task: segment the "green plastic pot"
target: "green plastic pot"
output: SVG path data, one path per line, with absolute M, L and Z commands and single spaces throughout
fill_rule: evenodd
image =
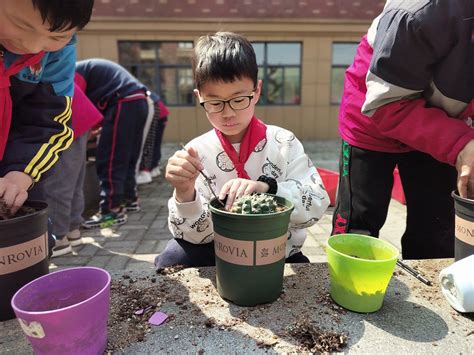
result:
M 373 237 L 355 234 L 338 234 L 330 237 L 327 242 L 326 249 L 331 285 L 330 294 L 334 301 L 343 307 L 352 311 L 363 313 L 375 312 L 382 307 L 384 296 L 395 267 L 399 252 L 397 248 L 387 242 Z
M 215 199 L 210 201 L 210 208 L 214 229 L 214 241 L 216 257 L 216 275 L 218 291 L 221 297 L 238 305 L 249 306 L 271 302 L 277 299 L 282 291 L 286 244 L 290 217 L 294 207 L 293 203 L 279 196 L 274 196 L 278 204 L 287 208 L 283 211 L 274 213 L 258 215 L 244 215 L 229 212 L 221 209 L 220 205 Z

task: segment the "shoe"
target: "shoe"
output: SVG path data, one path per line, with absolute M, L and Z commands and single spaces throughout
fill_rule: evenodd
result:
M 111 211 L 105 214 L 100 213 L 100 212 L 90 218 L 82 223 L 82 227 L 87 229 L 96 228 L 106 228 L 121 225 L 127 222 L 127 216 L 122 208 L 120 211 L 116 212 Z
M 122 206 L 126 212 L 136 212 L 140 211 L 140 204 L 138 198 L 135 201 L 127 200 L 122 204 Z
M 151 177 L 153 178 L 157 177 L 161 175 L 161 170 L 159 166 L 156 166 L 156 167 L 152 169 L 151 173 Z
M 68 241 L 67 236 L 65 236 L 61 238 L 57 238 L 55 242 L 55 245 L 52 250 L 52 257 L 55 257 L 67 254 L 72 252 L 72 248 L 70 242 Z
M 81 234 L 79 229 L 75 229 L 71 231 L 66 235 L 68 240 L 69 241 L 71 246 L 77 246 L 82 244 L 82 239 Z
M 150 172 L 142 170 L 139 173 L 136 177 L 136 182 L 138 185 L 151 183 L 152 181 L 152 177 Z

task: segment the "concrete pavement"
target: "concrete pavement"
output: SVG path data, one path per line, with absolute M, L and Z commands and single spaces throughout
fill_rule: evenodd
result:
M 153 261 L 157 254 L 161 252 L 171 237 L 167 227 L 167 201 L 173 192 L 162 176 L 155 179 L 152 183 L 140 186 L 139 191 L 142 211 L 128 214 L 128 222 L 124 225 L 114 229 L 82 230 L 84 244 L 73 248 L 75 253 L 52 259 L 52 268 L 62 268 L 76 266 L 95 266 L 104 268 L 109 271 L 134 270 L 153 267 Z M 324 245 L 331 228 L 332 208 L 330 208 L 322 219 L 314 226 L 310 228 L 308 238 L 303 248 L 303 252 L 313 262 L 326 261 Z M 330 141 L 311 141 L 303 142 L 306 151 L 316 166 L 337 171 L 340 142 L 336 140 Z M 406 213 L 406 207 L 396 201 L 392 200 L 387 221 L 381 232 L 381 238 L 389 241 L 400 248 L 400 238 L 403 233 Z M 179 144 L 171 143 L 165 143 L 162 150 L 164 163 L 176 150 L 180 149 Z

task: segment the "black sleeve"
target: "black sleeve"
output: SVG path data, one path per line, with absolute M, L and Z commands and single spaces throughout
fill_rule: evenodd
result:
M 32 93 L 22 98 L 21 103 L 12 112 L 12 124 L 4 157 L 0 165 L 0 177 L 11 171 L 20 171 L 30 175 L 35 182 L 39 181 L 58 159 L 59 153 L 68 148 L 73 141 L 73 132 L 71 128 L 71 105 L 72 101 L 69 96 L 59 96 L 55 95 L 51 86 L 43 83 L 34 85 L 35 87 Z

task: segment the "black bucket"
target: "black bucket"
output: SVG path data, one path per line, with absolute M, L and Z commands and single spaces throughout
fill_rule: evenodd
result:
M 37 212 L 26 215 L 6 220 L 0 220 L 0 321 L 3 321 L 14 318 L 15 316 L 10 304 L 11 299 L 16 291 L 29 282 L 48 273 L 49 264 L 48 255 L 48 235 L 47 230 L 48 226 L 47 203 L 38 201 L 28 201 L 23 205 L 32 208 Z
M 452 196 L 455 202 L 455 262 L 470 255 L 474 254 L 474 200 L 463 198 L 458 195 L 457 191 L 453 191 Z

